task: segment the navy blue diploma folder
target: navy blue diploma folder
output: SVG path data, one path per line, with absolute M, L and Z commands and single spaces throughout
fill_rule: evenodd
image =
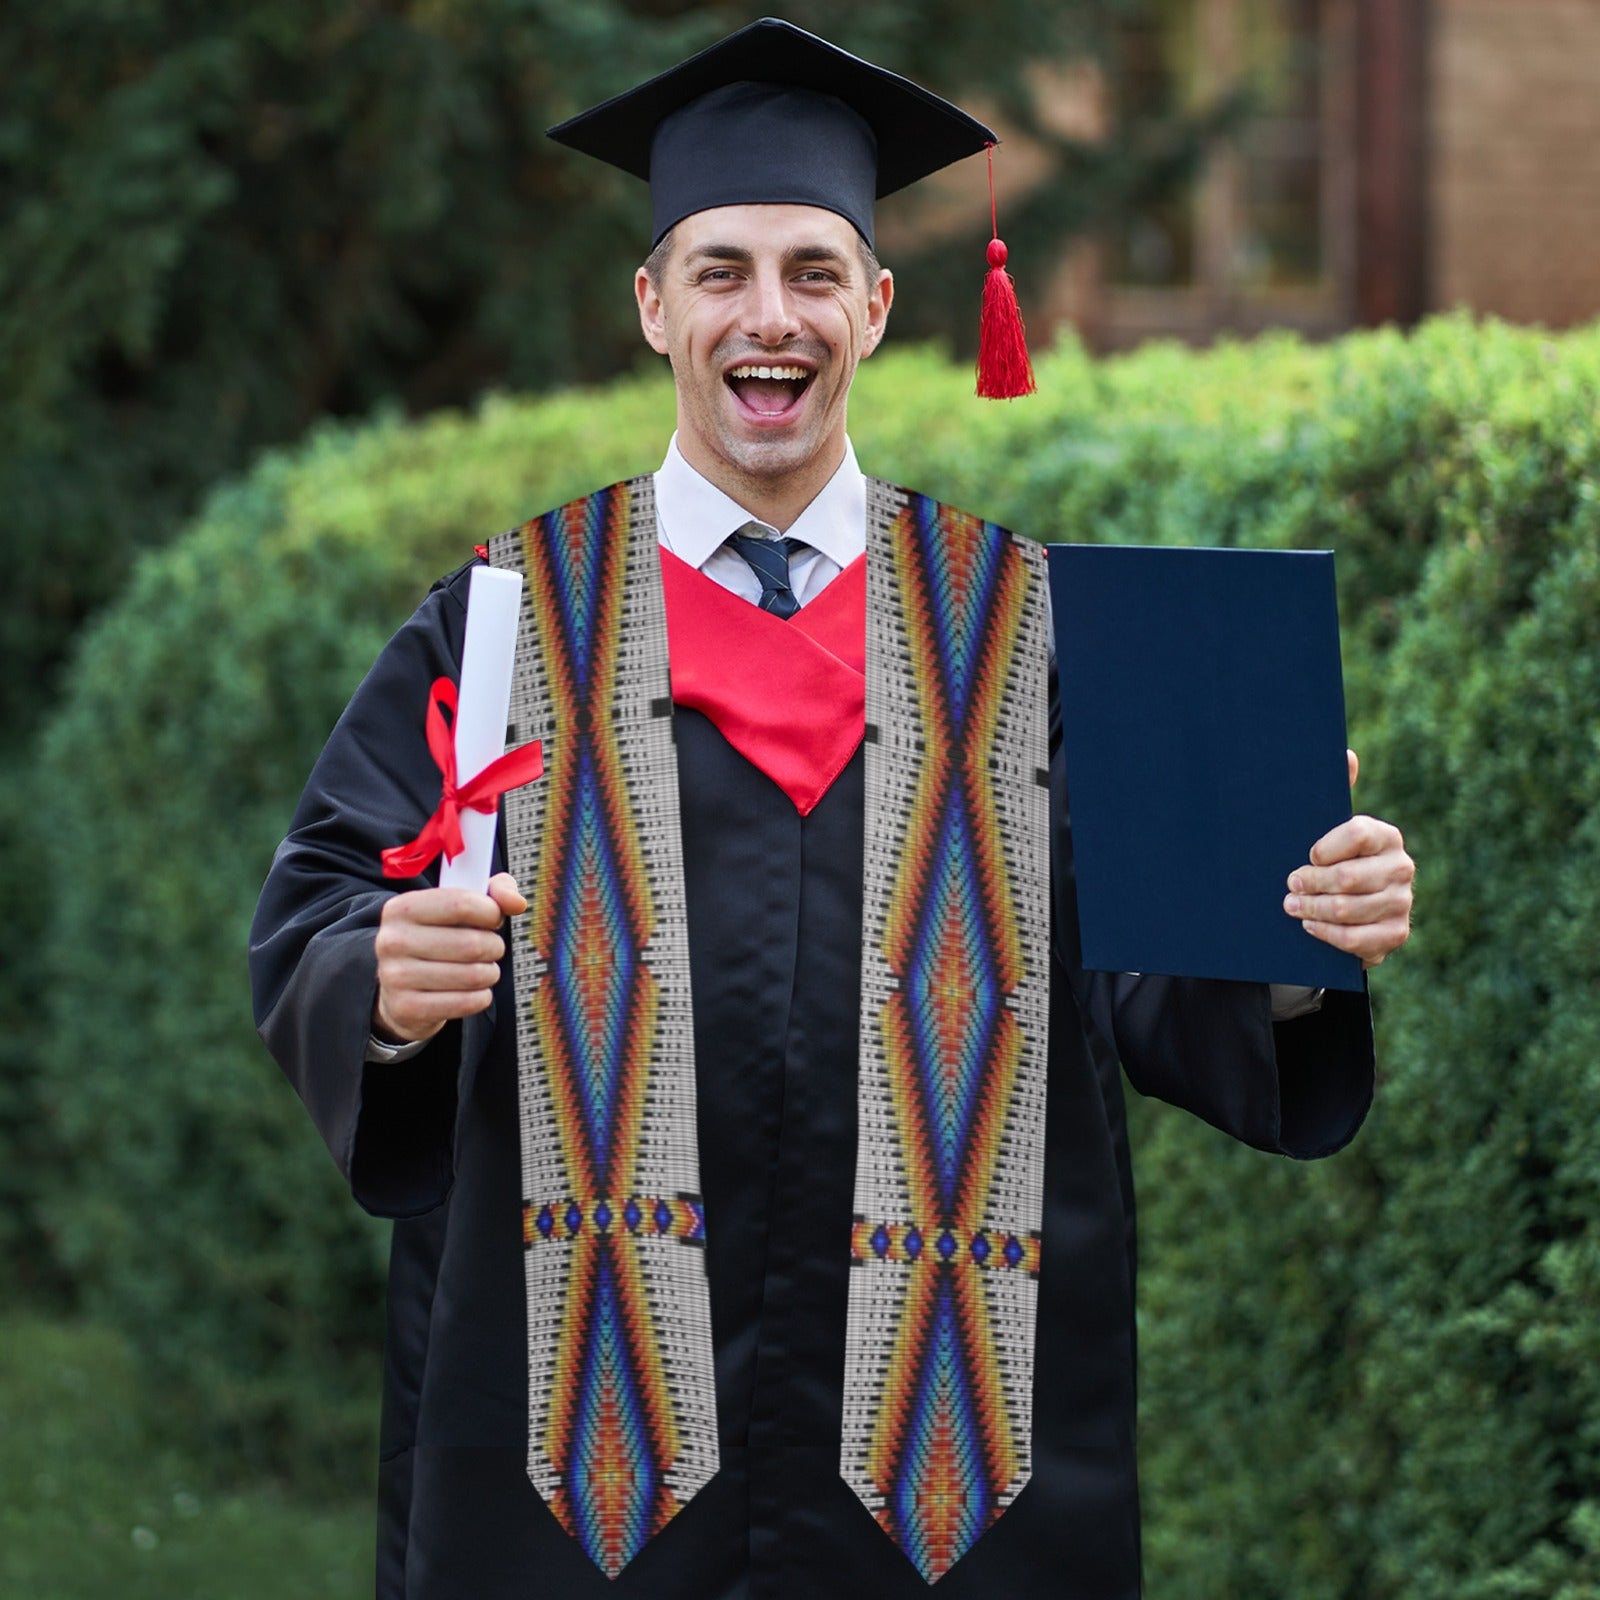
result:
M 1290 871 L 1308 862 L 1313 841 L 1351 815 L 1332 553 L 1057 545 L 1048 548 L 1083 963 L 1086 968 L 1362 989 L 1360 960 L 1311 936 L 1281 908 Z

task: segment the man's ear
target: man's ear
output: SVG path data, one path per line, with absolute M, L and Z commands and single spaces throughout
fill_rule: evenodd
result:
M 646 341 L 657 354 L 668 354 L 662 298 L 642 265 L 636 272 L 635 289 L 642 331 Z
M 887 269 L 882 269 L 875 285 L 869 294 L 868 315 L 861 351 L 862 358 L 869 356 L 882 340 L 894 292 L 893 274 Z

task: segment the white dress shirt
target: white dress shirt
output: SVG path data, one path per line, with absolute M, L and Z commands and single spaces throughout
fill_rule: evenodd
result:
M 658 529 L 662 546 L 724 587 L 754 603 L 760 601 L 761 582 L 749 564 L 725 541 L 754 522 L 752 531 L 771 538 L 781 537 L 778 531 L 750 513 L 689 465 L 678 449 L 675 433 L 655 481 Z M 847 438 L 844 457 L 835 473 L 782 536 L 796 538 L 809 548 L 795 552 L 789 564 L 791 588 L 798 604 L 814 598 L 865 550 L 866 482 Z

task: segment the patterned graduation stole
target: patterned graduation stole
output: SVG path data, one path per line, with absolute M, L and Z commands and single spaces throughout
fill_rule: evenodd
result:
M 520 734 L 543 738 L 546 778 L 506 797 L 507 855 L 531 902 L 513 928 L 529 1356 L 529 1476 L 547 1505 L 600 1569 L 613 1578 L 718 1469 L 713 1362 L 697 1147 L 692 1029 L 677 777 L 652 479 L 643 478 L 561 508 L 491 542 L 490 561 L 523 570 L 526 582 L 510 714 Z
M 1032 1377 L 1042 1203 L 1048 980 L 1047 620 L 1042 549 L 927 499 L 869 482 L 866 839 L 858 1144 L 840 1469 L 848 1483 L 929 1583 L 937 1581 L 1013 1501 L 1031 1474 Z
M 1041 1209 L 1048 978 L 1047 639 L 1042 550 L 995 527 L 869 478 L 865 896 L 857 1177 L 848 1320 L 841 1471 L 859 1497 L 930 1583 L 940 1578 L 1015 1497 L 1030 1475 L 1032 1366 Z M 505 798 L 508 856 L 532 903 L 513 928 L 529 1346 L 529 1474 L 543 1499 L 596 1563 L 613 1578 L 716 1471 L 715 1399 L 699 1181 L 681 839 L 653 486 L 645 477 L 573 503 L 490 542 L 490 559 L 527 575 L 511 713 L 517 739 L 543 738 L 547 777 Z

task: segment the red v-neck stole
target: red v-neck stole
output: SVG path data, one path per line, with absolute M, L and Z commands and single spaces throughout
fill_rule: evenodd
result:
M 786 621 L 776 617 L 726 589 L 666 549 L 661 550 L 673 703 L 703 712 L 736 750 L 780 786 L 804 816 L 816 806 L 862 742 L 865 722 L 865 555 L 856 558 L 829 586 Z

